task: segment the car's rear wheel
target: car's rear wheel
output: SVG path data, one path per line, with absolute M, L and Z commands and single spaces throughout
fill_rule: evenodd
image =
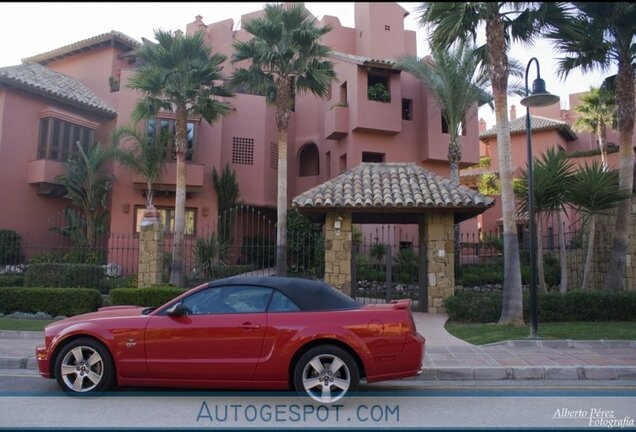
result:
M 70 342 L 64 346 L 56 357 L 55 368 L 55 375 L 59 386 L 66 392 L 77 394 L 90 394 L 107 390 L 112 386 L 114 379 L 114 371 L 113 362 L 109 352 L 100 342 L 90 338 L 80 338 Z
M 323 403 L 332 403 L 355 391 L 358 385 L 360 374 L 358 366 L 352 356 L 345 350 L 339 347 L 328 345 L 322 345 L 310 349 L 299 358 L 294 369 L 294 386 L 297 391 L 305 394 L 317 401 Z

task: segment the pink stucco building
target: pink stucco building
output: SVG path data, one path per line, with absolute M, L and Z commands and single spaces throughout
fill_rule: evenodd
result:
M 574 131 L 572 127 L 576 119 L 575 107 L 580 103 L 580 97 L 585 93 L 569 94 L 569 109 L 561 109 L 559 104 L 538 108 L 530 108 L 532 135 L 532 153 L 536 157 L 544 153 L 550 148 L 561 149 L 575 156 L 570 159 L 575 167 L 591 164 L 594 159 L 601 163 L 600 155 L 590 155 L 585 153 L 598 150 L 597 137 L 595 133 L 587 131 Z M 517 114 L 516 107 L 512 105 L 509 112 L 513 173 L 514 177 L 518 177 L 521 171 L 527 168 L 527 144 L 525 107 Z M 496 126 L 487 129 L 482 119 L 480 127 L 480 156 L 490 157 L 490 166 L 486 168 L 469 168 L 462 173 L 462 183 L 473 186 L 478 176 L 484 173 L 499 173 L 499 167 Z M 495 196 L 496 204 L 477 217 L 462 223 L 461 229 L 466 239 L 476 238 L 478 232 L 499 234 L 502 230 L 501 201 L 499 196 Z M 618 130 L 607 128 L 607 142 L 610 149 L 608 156 L 608 167 L 618 169 L 619 156 L 617 150 L 619 139 Z M 542 230 L 544 236 L 556 235 L 558 231 L 557 218 L 542 216 Z M 568 233 L 580 228 L 580 218 L 571 210 L 564 219 L 564 230 Z M 523 231 L 527 226 L 527 220 L 519 218 L 517 223 L 520 241 L 523 241 Z
M 416 33 L 404 29 L 404 19 L 408 12 L 396 3 L 355 3 L 355 28 L 343 27 L 336 16 L 324 16 L 320 22 L 334 28 L 322 41 L 330 46 L 337 76 L 326 101 L 310 95 L 297 95 L 288 135 L 288 200 L 362 162 L 413 162 L 440 175 L 448 176 L 449 168 L 447 157 L 448 134 L 444 133 L 440 108 L 415 77 L 395 69 L 395 60 L 402 54 L 416 55 Z M 19 65 L 0 69 L 0 185 L 4 211 L 0 212 L 0 227 L 24 233 L 47 227 L 47 218 L 68 206 L 54 177 L 63 172 L 62 162 L 71 155 L 74 141 L 108 143 L 115 128 L 129 123 L 132 110 L 138 95 L 126 86 L 135 68 L 135 50 L 142 44 L 127 36 L 115 31 L 27 58 Z M 187 235 L 193 236 L 216 223 L 217 204 L 211 173 L 213 168 L 220 170 L 227 164 L 236 171 L 242 201 L 250 206 L 272 211 L 276 205 L 277 134 L 273 107 L 266 104 L 264 97 L 238 93 L 229 101 L 234 108 L 231 114 L 212 126 L 198 118 L 190 119 L 191 136 L 187 170 Z M 110 232 L 134 235 L 144 203 L 143 180 L 118 164 L 112 164 L 110 169 L 115 178 L 110 199 Z M 213 51 L 232 56 L 234 40 L 245 40 L 249 35 L 231 20 L 205 24 L 201 15 L 185 27 L 188 34 L 203 30 Z M 467 116 L 465 136 L 461 136 L 463 167 L 477 163 L 479 156 L 478 122 L 475 107 Z M 156 206 L 165 212 L 169 221 L 174 203 L 175 163 L 170 162 L 164 176 L 157 186 Z M 376 82 L 384 83 L 390 91 L 390 102 L 369 100 L 366 89 Z M 170 125 L 175 119 L 169 114 L 162 114 L 146 123 L 151 130 Z M 223 71 L 227 78 L 234 70 L 228 59 Z M 259 15 L 260 10 L 243 18 Z

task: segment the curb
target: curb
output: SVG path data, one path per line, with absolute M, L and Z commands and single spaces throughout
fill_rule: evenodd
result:
M 434 381 L 457 380 L 636 380 L 636 366 L 532 366 L 528 367 L 453 367 L 425 368 L 420 376 L 407 378 L 408 381 Z
M 10 339 L 35 339 L 44 340 L 44 331 L 18 331 L 4 330 L 0 330 L 0 340 L 5 338 Z
M 636 348 L 636 341 L 628 340 L 540 340 L 510 340 L 481 345 L 479 347 L 490 347 L 503 346 L 513 348 L 541 347 L 561 349 L 594 348 Z

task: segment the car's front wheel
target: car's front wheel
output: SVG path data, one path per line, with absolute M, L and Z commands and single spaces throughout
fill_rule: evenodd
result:
M 353 357 L 345 350 L 339 347 L 328 345 L 313 347 L 302 355 L 297 362 L 294 369 L 294 384 L 296 391 L 304 393 L 316 401 L 323 403 L 332 403 L 355 391 L 358 385 L 360 377 L 359 369 Z
M 114 371 L 113 362 L 109 352 L 100 342 L 90 338 L 78 338 L 65 345 L 57 356 L 55 364 L 55 376 L 60 387 L 66 392 L 80 394 L 86 394 L 104 391 L 111 387 L 114 380 Z

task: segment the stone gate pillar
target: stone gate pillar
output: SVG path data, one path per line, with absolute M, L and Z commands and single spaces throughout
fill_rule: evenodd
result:
M 325 226 L 325 282 L 349 295 L 352 293 L 351 280 L 351 263 L 352 241 L 352 221 L 350 212 L 329 211 L 326 215 Z
M 452 212 L 436 212 L 428 214 L 420 223 L 419 231 L 424 233 L 423 237 L 426 243 L 428 270 L 428 311 L 434 313 L 441 313 L 446 312 L 442 306 L 444 299 L 454 294 L 455 286 L 454 273 L 454 217 Z
M 139 249 L 138 258 L 138 287 L 161 284 L 163 272 L 163 229 L 161 219 L 157 210 L 153 209 L 146 209 L 143 213 L 143 218 L 140 224 Z

